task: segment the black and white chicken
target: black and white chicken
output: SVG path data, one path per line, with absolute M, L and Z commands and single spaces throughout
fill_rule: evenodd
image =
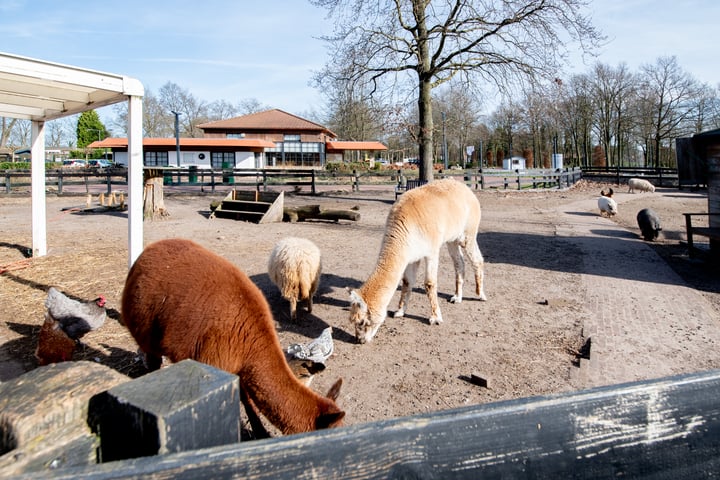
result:
M 305 360 L 309 360 L 321 364 L 325 364 L 326 360 L 331 356 L 334 350 L 334 343 L 332 337 L 332 327 L 328 327 L 322 331 L 321 335 L 306 345 L 298 344 L 293 344 L 288 347 L 287 353 L 296 359 Z
M 72 339 L 77 340 L 89 332 L 100 328 L 104 323 L 106 318 L 105 297 L 101 296 L 92 301 L 80 301 L 70 298 L 55 288 L 50 286 L 45 303 L 49 316 L 60 324 L 63 331 Z

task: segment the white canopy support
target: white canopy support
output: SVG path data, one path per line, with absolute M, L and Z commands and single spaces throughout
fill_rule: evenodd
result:
M 142 99 L 145 90 L 138 80 L 125 76 L 54 63 L 0 52 L 0 116 L 30 120 L 32 125 L 31 167 L 33 256 L 43 256 L 47 254 L 47 226 L 45 192 L 45 122 L 128 100 L 128 153 L 129 157 L 128 206 L 128 235 L 129 267 L 133 264 L 143 250 L 143 218 L 142 193 L 143 171 L 142 136 Z

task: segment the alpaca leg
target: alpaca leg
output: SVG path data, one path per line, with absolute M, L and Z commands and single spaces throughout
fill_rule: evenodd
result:
M 160 356 L 143 352 L 140 348 L 137 351 L 146 369 L 150 371 L 155 371 L 161 368 L 162 362 L 162 356 Z
M 291 319 L 293 322 L 297 321 L 297 298 L 293 296 L 289 299 L 290 307 L 290 315 Z
M 469 237 L 468 244 L 465 249 L 465 252 L 472 266 L 475 275 L 476 289 L 476 294 L 482 302 L 487 300 L 484 290 L 484 260 L 476 240 L 475 233 Z
M 253 436 L 257 439 L 270 437 L 269 433 L 263 424 L 258 414 L 255 406 L 245 388 L 241 385 L 240 389 L 241 399 L 243 405 L 250 424 L 252 429 Z
M 409 301 L 410 295 L 412 291 L 412 287 L 415 281 L 417 268 L 419 262 L 414 262 L 407 265 L 403 275 L 402 282 L 401 293 L 398 308 L 392 317 L 397 318 L 403 317 L 405 308 Z
M 313 301 L 313 297 L 314 296 L 310 295 L 307 300 L 307 307 L 308 313 L 312 313 Z
M 448 242 L 447 246 L 454 265 L 455 273 L 455 294 L 450 300 L 451 303 L 461 303 L 463 296 L 463 288 L 465 272 L 465 264 L 460 242 Z
M 425 286 L 427 296 L 430 302 L 431 310 L 431 315 L 428 322 L 432 325 L 442 323 L 443 320 L 438 301 L 437 292 L 438 257 L 426 259 Z

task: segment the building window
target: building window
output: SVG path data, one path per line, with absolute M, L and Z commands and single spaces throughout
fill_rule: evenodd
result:
M 211 152 L 211 168 L 235 168 L 235 152 Z
M 168 152 L 162 152 L 144 151 L 144 166 L 156 166 L 160 167 L 169 165 L 168 160 Z
M 283 138 L 285 142 L 300 142 L 301 140 L 301 135 L 297 134 L 285 134 Z
M 306 167 L 321 167 L 324 162 L 324 144 L 313 142 L 289 142 L 276 142 L 275 148 L 268 148 L 265 150 L 270 166 L 276 166 L 291 167 L 295 166 Z
M 226 136 L 226 138 L 231 139 L 241 139 L 245 138 L 245 133 L 228 133 Z

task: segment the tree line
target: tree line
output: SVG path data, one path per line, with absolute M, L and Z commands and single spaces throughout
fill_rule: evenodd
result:
M 625 64 L 611 65 L 596 63 L 586 74 L 564 74 L 566 54 L 572 49 L 590 55 L 606 38 L 590 23 L 589 0 L 448 0 L 381 0 L 369 3 L 362 0 L 310 0 L 328 11 L 328 22 L 334 26 L 333 33 L 322 38 L 328 48 L 327 64 L 314 74 L 313 85 L 326 96 L 324 103 L 308 113 L 291 112 L 332 129 L 343 140 L 380 140 L 387 144 L 392 161 L 417 157 L 422 180 L 431 180 L 436 164 L 500 166 L 503 159 L 517 154 L 525 157 L 529 166 L 550 167 L 552 154 L 562 154 L 565 166 L 608 165 L 673 166 L 675 138 L 718 127 L 718 87 L 702 84 L 681 68 L 675 56 L 661 57 L 632 73 Z M 271 108 L 252 98 L 233 104 L 225 100 L 206 102 L 173 82 L 166 83 L 157 94 L 146 90 L 142 130 L 147 137 L 173 137 L 176 117 L 183 137 L 200 137 L 199 124 Z M 99 130 L 125 136 L 127 105 L 117 104 L 109 129 L 94 122 L 83 130 L 76 119 L 62 120 L 48 129 L 48 145 L 60 145 L 75 141 L 79 147 Z M 29 125 L 3 118 L 0 145 L 29 145 Z M 474 149 L 473 157 L 466 155 L 468 146 Z
M 613 66 L 597 62 L 589 71 L 544 83 L 532 83 L 512 93 L 506 91 L 490 113 L 484 113 L 483 105 L 495 101 L 453 82 L 432 96 L 435 131 L 433 146 L 436 162 L 444 164 L 443 147 L 447 146 L 448 165 L 502 167 L 502 160 L 513 155 L 525 157 L 528 167 L 550 168 L 553 153 L 562 154 L 565 166 L 675 166 L 674 139 L 720 127 L 720 87 L 704 84 L 682 69 L 675 57 L 661 57 L 633 72 L 624 64 Z M 407 106 L 384 104 L 339 84 L 325 90 L 325 103 L 317 110 L 299 115 L 326 126 L 344 140 L 382 140 L 389 148 L 387 156 L 393 162 L 418 157 L 417 108 L 412 102 Z M 143 103 L 143 132 L 146 137 L 174 137 L 174 112 L 179 112 L 180 135 L 184 137 L 202 137 L 197 125 L 205 122 L 230 118 L 271 108 L 254 99 L 246 99 L 233 104 L 224 100 L 207 102 L 169 81 L 157 95 L 147 90 Z M 75 147 L 80 151 L 94 140 L 125 135 L 127 106 L 123 103 L 114 106 L 110 127 L 104 125 L 95 111 L 47 123 L 46 145 Z M 30 144 L 30 122 L 1 118 L 2 145 L 21 147 Z M 474 154 L 467 156 L 467 146 L 473 146 Z

